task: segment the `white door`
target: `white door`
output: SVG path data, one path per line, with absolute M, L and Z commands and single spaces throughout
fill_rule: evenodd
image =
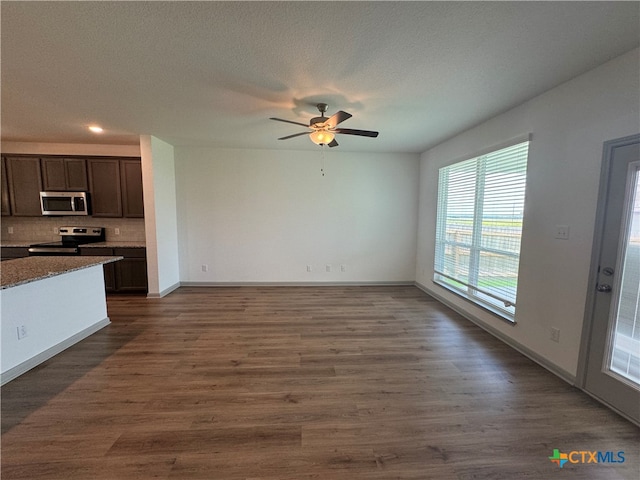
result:
M 603 171 L 599 201 L 598 228 L 594 252 L 590 287 L 591 311 L 587 313 L 587 323 L 590 328 L 587 342 L 583 343 L 584 389 L 636 423 L 640 422 L 640 134 L 605 143 Z

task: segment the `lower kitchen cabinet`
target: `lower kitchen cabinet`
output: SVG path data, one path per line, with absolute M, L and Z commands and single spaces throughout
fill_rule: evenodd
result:
M 125 259 L 116 262 L 104 265 L 105 286 L 107 293 L 147 293 L 148 289 L 147 277 L 146 248 L 116 248 L 92 247 L 90 248 L 80 248 L 81 255 L 108 256 L 121 256 Z
M 116 291 L 121 292 L 148 292 L 147 275 L 146 249 L 136 248 L 116 248 L 113 255 L 125 257 L 124 259 L 115 263 L 115 275 Z
M 29 257 L 28 247 L 4 247 L 0 249 L 0 251 L 2 260 L 7 260 L 17 258 Z

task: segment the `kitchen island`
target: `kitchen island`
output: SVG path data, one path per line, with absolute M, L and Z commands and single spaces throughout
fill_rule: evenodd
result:
M 0 272 L 1 329 L 0 384 L 6 383 L 102 328 L 110 323 L 107 313 L 103 269 L 103 265 L 123 259 L 116 256 L 37 256 L 3 261 Z

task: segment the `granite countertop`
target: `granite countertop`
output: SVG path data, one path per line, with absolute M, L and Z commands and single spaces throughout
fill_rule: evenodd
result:
M 146 246 L 145 241 L 112 241 L 99 242 L 80 245 L 83 248 L 145 248 Z M 29 247 L 34 244 L 41 243 L 47 243 L 46 241 L 32 242 L 16 240 L 5 240 L 5 241 L 0 242 L 0 248 L 23 247 Z M 58 239 L 50 241 L 53 242 L 60 240 Z
M 34 242 L 30 242 L 18 240 L 7 240 L 0 242 L 0 248 L 17 247 L 30 247 Z
M 0 289 L 5 289 L 47 278 L 90 267 L 114 262 L 125 258 L 121 256 L 33 256 L 4 261 L 0 270 Z
M 81 248 L 145 248 L 146 246 L 144 241 L 112 241 L 99 242 L 84 244 L 80 245 Z

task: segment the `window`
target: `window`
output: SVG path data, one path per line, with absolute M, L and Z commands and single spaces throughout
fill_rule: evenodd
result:
M 529 140 L 442 168 L 439 174 L 434 281 L 439 284 L 513 322 L 515 314 L 521 234 L 525 194 L 526 174 Z

